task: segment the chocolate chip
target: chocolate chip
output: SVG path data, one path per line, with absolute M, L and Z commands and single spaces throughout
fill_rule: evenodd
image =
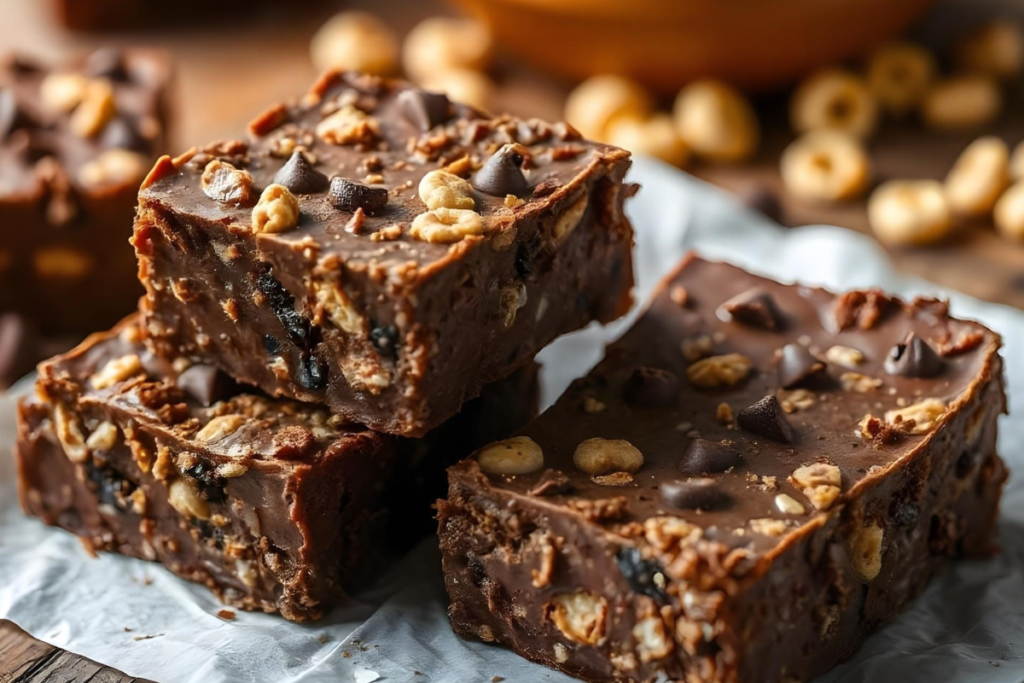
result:
M 120 49 L 113 47 L 107 47 L 96 50 L 86 58 L 83 67 L 83 72 L 88 76 L 94 78 L 107 78 L 113 80 L 126 80 L 128 76 L 123 53 Z
M 570 492 L 573 488 L 567 476 L 562 472 L 558 470 L 548 469 L 543 473 L 538 482 L 528 493 L 531 495 L 540 497 L 565 494 Z
M 391 358 L 397 357 L 398 331 L 396 327 L 392 325 L 373 327 L 370 333 L 370 339 L 373 346 L 381 355 Z
M 176 381 L 177 386 L 194 400 L 204 407 L 208 407 L 224 397 L 229 393 L 231 386 L 230 380 L 214 366 L 202 364 L 194 364 L 180 374 Z
M 295 299 L 269 271 L 263 271 L 259 276 L 257 282 L 258 288 L 267 298 L 270 306 L 290 338 L 297 343 L 303 342 L 310 336 L 310 323 L 294 309 Z
M 912 332 L 904 342 L 896 345 L 891 349 L 884 365 L 886 371 L 892 375 L 916 378 L 925 378 L 934 376 L 940 373 L 944 367 L 944 362 L 928 343 Z
M 223 488 L 224 480 L 222 477 L 216 475 L 212 466 L 201 462 L 186 469 L 184 473 L 196 480 L 199 497 L 209 502 L 217 503 L 225 501 L 225 493 Z
M 774 299 L 766 290 L 760 287 L 754 287 L 735 296 L 722 304 L 719 310 L 720 317 L 769 330 L 775 330 L 781 327 L 782 318 Z
M 342 210 L 351 211 L 361 208 L 370 215 L 384 208 L 388 201 L 388 192 L 386 188 L 368 186 L 340 177 L 334 177 L 330 184 L 329 199 L 334 207 Z
M 138 151 L 144 151 L 148 146 L 148 142 L 137 130 L 134 124 L 124 117 L 116 117 L 105 125 L 101 138 L 101 143 L 106 148 L 117 148 Z
M 401 92 L 396 99 L 402 114 L 409 121 L 421 132 L 425 132 L 449 120 L 452 116 L 451 103 L 446 95 L 417 89 L 409 89 Z
M 669 506 L 683 510 L 707 510 L 724 507 L 729 504 L 730 499 L 713 479 L 703 478 L 693 478 L 695 479 L 668 481 L 661 483 L 659 487 L 659 493 L 662 500 Z
M 275 174 L 273 182 L 282 185 L 295 194 L 308 194 L 315 193 L 325 190 L 329 183 L 327 176 L 315 168 L 309 162 L 302 151 L 295 150 L 284 166 Z
M 736 416 L 736 421 L 739 426 L 748 431 L 779 442 L 790 443 L 795 439 L 795 432 L 792 426 L 788 421 L 782 408 L 774 395 L 769 395 L 750 406 L 741 410 Z
M 306 352 L 300 356 L 300 361 L 296 379 L 301 386 L 308 390 L 315 390 L 323 388 L 326 383 L 326 369 L 313 354 Z
M 821 373 L 825 370 L 826 364 L 814 356 L 803 346 L 799 344 L 788 344 L 782 348 L 778 369 L 779 383 L 781 387 L 788 389 L 807 382 Z
M 503 197 L 510 195 L 521 197 L 529 194 L 530 186 L 522 170 L 525 159 L 526 150 L 521 145 L 513 144 L 506 144 L 491 156 L 476 175 L 472 186 L 479 191 L 492 196 Z
M 644 559 L 639 550 L 631 547 L 623 547 L 616 555 L 616 562 L 623 576 L 630 587 L 635 593 L 643 594 L 663 602 L 668 598 L 663 589 L 664 571 L 660 564 L 653 560 Z M 656 577 L 661 575 L 661 583 Z
M 673 403 L 678 395 L 678 379 L 676 375 L 666 370 L 648 367 L 636 367 L 623 387 L 623 394 L 627 403 L 638 406 L 651 407 L 665 406 Z
M 723 443 L 700 438 L 692 440 L 684 453 L 678 468 L 683 474 L 694 476 L 724 472 L 740 464 L 741 460 L 739 453 Z
M 32 323 L 20 315 L 13 313 L 0 314 L 0 389 L 8 387 L 30 371 L 34 362 L 39 359 L 34 352 L 39 342 L 38 332 Z

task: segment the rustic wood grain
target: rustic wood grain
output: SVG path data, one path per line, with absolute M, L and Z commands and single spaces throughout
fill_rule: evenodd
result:
M 129 677 L 116 670 L 34 639 L 9 620 L 0 620 L 0 683 L 149 683 L 143 679 Z

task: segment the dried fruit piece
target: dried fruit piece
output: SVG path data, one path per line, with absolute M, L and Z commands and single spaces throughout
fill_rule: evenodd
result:
M 346 211 L 353 211 L 360 209 L 370 215 L 380 211 L 387 205 L 389 197 L 387 188 L 368 186 L 340 177 L 336 177 L 331 180 L 329 194 L 329 200 L 334 207 Z
M 799 344 L 788 344 L 782 348 L 778 367 L 779 385 L 784 388 L 789 389 L 804 383 L 819 375 L 825 370 L 826 364 L 814 356 L 803 346 Z
M 620 116 L 610 123 L 607 129 L 607 139 L 608 143 L 632 152 L 653 157 L 675 166 L 685 166 L 690 156 L 690 149 L 679 134 L 671 115 L 660 113 L 647 118 Z
M 587 138 L 598 140 L 606 140 L 610 123 L 618 117 L 645 118 L 654 107 L 649 95 L 641 86 L 623 77 L 610 75 L 603 75 L 589 78 L 574 89 L 567 98 L 565 108 L 565 119 Z
M 503 146 L 486 161 L 474 179 L 473 187 L 486 194 L 498 197 L 505 197 L 509 195 L 520 197 L 526 196 L 529 192 L 530 187 L 522 169 L 524 163 L 529 153 L 527 149 L 521 145 L 514 143 L 510 143 Z M 473 208 L 471 207 L 453 207 L 457 208 Z
M 687 368 L 687 378 L 695 386 L 702 388 L 717 388 L 737 385 L 749 375 L 753 365 L 748 357 L 736 353 L 717 356 L 712 356 L 696 361 Z
M 927 342 L 912 332 L 905 341 L 894 346 L 890 351 L 885 361 L 884 366 L 887 372 L 892 375 L 920 378 L 932 377 L 940 373 L 945 365 L 942 359 Z
M 732 320 L 764 329 L 775 330 L 781 327 L 783 321 L 782 316 L 774 299 L 768 291 L 759 287 L 754 287 L 731 298 L 721 305 L 718 312 L 720 318 Z
M 469 182 L 453 174 L 440 170 L 428 172 L 421 180 L 418 187 L 418 195 L 429 210 L 442 209 L 440 208 L 451 209 L 470 210 L 475 208 L 475 202 L 472 196 L 472 187 Z
M 262 192 L 260 198 L 252 212 L 252 229 L 254 234 L 265 233 L 278 233 L 287 231 L 297 227 L 299 219 L 299 205 L 298 200 L 284 185 L 272 184 Z
M 215 158 L 205 166 L 201 179 L 201 188 L 208 197 L 217 201 L 238 206 L 246 206 L 252 202 L 254 189 L 252 176 L 246 171 L 237 169 L 233 165 Z
M 275 175 L 272 182 L 283 186 L 293 193 L 306 194 L 321 192 L 328 187 L 328 177 L 318 170 L 311 164 L 302 150 L 295 150 L 289 159 Z
M 692 440 L 683 455 L 678 466 L 679 471 L 686 475 L 697 476 L 724 472 L 741 464 L 742 460 L 740 454 L 726 444 L 701 438 L 697 438 Z
M 795 432 L 792 426 L 788 421 L 782 408 L 774 395 L 769 395 L 739 412 L 736 417 L 737 424 L 744 429 L 751 432 L 779 442 L 790 443 L 795 439 Z
M 398 41 L 390 27 L 372 14 L 356 11 L 346 11 L 333 16 L 314 35 L 310 47 L 312 62 L 319 71 L 337 70 L 349 70 L 381 75 L 392 73 L 397 66 L 399 50 Z
M 816 130 L 802 136 L 788 146 L 783 153 L 780 161 L 782 178 L 788 190 L 799 197 L 810 200 L 839 201 L 849 200 L 860 196 L 867 189 L 871 175 L 871 165 L 869 156 L 863 145 L 856 137 L 839 131 L 827 130 Z
M 634 405 L 650 407 L 664 406 L 674 403 L 678 393 L 678 377 L 673 373 L 662 369 L 646 367 L 636 367 L 622 388 L 626 402 Z
M 543 451 L 539 445 L 527 436 L 517 436 L 506 440 L 493 443 L 478 451 L 476 458 L 483 472 L 494 475 L 519 475 L 531 473 L 539 470 L 543 467 L 544 461 Z
M 970 216 L 980 216 L 990 213 L 1000 196 L 1010 183 L 1009 152 L 1006 145 L 1000 138 L 993 136 L 985 136 L 974 141 L 963 151 L 949 172 L 945 180 L 945 193 L 951 210 L 955 213 Z
M 799 134 L 822 130 L 837 131 L 861 138 L 869 137 L 876 128 L 878 116 L 877 105 L 864 80 L 855 74 L 841 69 L 829 68 L 818 72 L 803 82 L 794 93 L 790 105 L 790 119 L 793 130 Z
M 618 472 L 636 473 L 643 465 L 644 459 L 642 453 L 626 440 L 612 440 L 600 438 L 591 438 L 580 443 L 574 453 L 573 460 L 578 469 L 590 475 L 602 475 Z
M 416 216 L 411 226 L 409 234 L 413 238 L 432 243 L 451 243 L 460 241 L 466 237 L 483 234 L 485 230 L 482 218 L 476 211 L 445 208 L 439 208 Z
M 749 158 L 756 152 L 760 141 L 760 128 L 757 117 L 750 103 L 741 93 L 725 83 L 712 80 L 702 80 L 690 84 L 681 90 L 674 103 L 674 118 L 678 134 L 696 155 L 712 161 L 725 162 L 738 162 Z
M 950 210 L 942 184 L 933 180 L 914 181 L 890 181 L 882 184 L 872 193 L 868 203 L 868 214 L 870 226 L 878 239 L 883 243 L 895 246 L 902 245 L 926 245 L 941 241 L 951 233 L 951 219 Z
M 926 48 L 918 44 L 907 42 L 895 42 L 880 47 L 870 57 L 867 68 L 867 83 L 869 91 L 884 110 L 891 115 L 904 116 L 913 111 L 921 101 L 928 90 L 937 73 L 937 67 L 934 55 Z
M 928 127 L 940 130 L 962 130 L 978 128 L 990 123 L 999 115 L 1002 107 L 1002 95 L 996 82 L 989 77 L 977 75 L 967 75 L 947 79 L 933 86 L 922 101 L 920 111 L 922 119 Z
M 432 17 L 417 24 L 407 35 L 403 44 L 402 59 L 405 71 L 413 80 L 422 81 L 436 74 L 458 69 L 481 71 L 487 68 L 491 60 L 493 48 L 493 41 L 488 27 L 481 22 L 471 18 Z
M 1024 35 L 1018 23 L 1003 20 L 990 23 L 975 30 L 962 37 L 954 46 L 954 60 L 958 68 L 963 71 L 980 73 L 1000 79 L 1011 79 L 1019 73 L 1024 62 Z
M 703 478 L 695 478 L 693 479 L 662 482 L 659 486 L 659 494 L 662 500 L 670 506 L 678 509 L 707 510 L 725 507 L 730 503 L 730 499 L 713 479 Z

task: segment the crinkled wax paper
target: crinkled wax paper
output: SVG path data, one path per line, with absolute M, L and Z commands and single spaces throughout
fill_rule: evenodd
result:
M 239 613 L 233 622 L 215 616 L 221 606 L 207 590 L 177 579 L 156 565 L 105 554 L 91 559 L 73 536 L 23 517 L 16 502 L 13 465 L 8 457 L 0 457 L 0 617 L 10 618 L 38 638 L 121 669 L 130 674 L 167 683 L 342 681 L 346 682 L 485 683 L 498 675 L 511 682 L 567 682 L 574 679 L 529 663 L 499 647 L 458 639 L 448 626 L 436 544 L 429 539 L 394 568 L 359 604 L 333 612 L 326 620 L 308 625 L 293 624 L 271 615 Z M 868 238 L 835 228 L 818 227 L 784 230 L 744 210 L 716 190 L 663 165 L 639 159 L 631 177 L 644 187 L 628 209 L 637 226 L 638 301 L 643 301 L 656 282 L 689 248 L 783 280 L 822 284 L 835 289 L 874 285 L 907 295 L 925 293 L 950 297 L 954 315 L 979 319 L 1003 335 L 1012 412 L 1024 387 L 1024 312 L 983 303 L 922 281 L 896 276 L 881 251 Z M 1013 472 L 1005 495 L 999 537 L 1003 552 L 992 560 L 962 562 L 936 581 L 910 609 L 871 639 L 849 660 L 819 679 L 823 683 L 892 681 L 1018 683 L 1024 680 L 1024 487 L 1017 472 L 1024 472 L 1024 425 L 1013 416 L 1001 420 L 1000 450 Z M 544 351 L 544 400 L 550 403 L 574 377 L 583 375 L 600 357 L 603 345 L 626 329 L 627 320 L 603 329 L 593 327 L 562 339 Z M 6 449 L 13 440 L 13 400 L 0 398 L 0 447 Z

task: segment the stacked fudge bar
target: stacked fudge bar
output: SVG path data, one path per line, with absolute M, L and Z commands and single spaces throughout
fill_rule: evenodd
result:
M 553 407 L 513 438 L 487 446 L 451 469 L 449 499 L 439 502 L 440 538 L 453 628 L 461 635 L 504 644 L 530 659 L 591 681 L 805 682 L 851 654 L 867 635 L 906 606 L 954 556 L 989 554 L 1006 470 L 996 451 L 997 417 L 1005 411 L 999 337 L 980 325 L 951 318 L 944 302 L 924 299 L 904 302 L 877 291 L 830 292 L 768 281 L 727 265 L 690 258 L 664 280 L 643 316 L 587 377 L 575 382 Z
M 630 306 L 632 229 L 623 212 L 628 153 L 585 141 L 567 125 L 493 117 L 405 84 L 348 73 L 331 73 L 298 102 L 272 107 L 250 124 L 248 140 L 223 142 L 158 162 L 142 184 L 133 240 L 146 293 L 138 314 L 41 367 L 35 395 L 21 404 L 18 454 L 22 503 L 28 512 L 80 535 L 87 547 L 159 561 L 180 576 L 207 585 L 230 605 L 278 613 L 292 620 L 312 619 L 375 576 L 387 542 L 431 523 L 432 481 L 444 485 L 445 467 L 487 442 L 507 437 L 534 416 L 536 399 L 535 353 L 556 337 L 585 325 L 618 317 Z

